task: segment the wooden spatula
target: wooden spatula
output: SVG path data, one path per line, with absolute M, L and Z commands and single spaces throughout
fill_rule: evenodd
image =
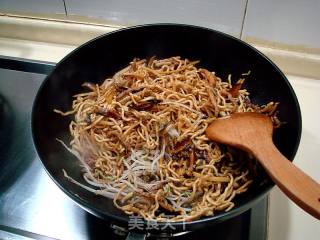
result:
M 300 207 L 310 214 L 320 220 L 320 185 L 314 180 L 293 164 L 280 153 L 273 143 L 272 139 L 273 129 L 273 125 L 271 119 L 268 117 L 259 113 L 235 113 L 231 117 L 213 121 L 206 130 L 206 134 L 211 140 L 236 147 L 244 150 L 253 154 L 262 165 L 272 179 L 285 194 Z

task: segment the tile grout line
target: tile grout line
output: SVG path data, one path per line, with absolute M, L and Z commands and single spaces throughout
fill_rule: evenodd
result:
M 68 14 L 65 0 L 62 0 L 63 2 L 65 13 L 67 17 L 68 15 Z
M 247 13 L 248 4 L 249 0 L 246 0 L 244 12 L 241 26 L 240 34 L 240 38 L 241 40 L 243 36 L 243 32 L 245 21 L 245 20 Z

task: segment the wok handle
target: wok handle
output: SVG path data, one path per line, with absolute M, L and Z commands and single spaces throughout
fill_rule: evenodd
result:
M 316 218 L 320 220 L 320 184 L 313 179 L 297 167 L 282 155 L 272 142 L 272 141 L 266 140 L 264 145 L 262 145 L 266 147 L 256 147 L 253 151 L 253 153 L 257 158 L 269 174 L 272 179 L 285 194 L 294 202 L 301 208 Z
M 143 240 L 147 239 L 148 235 L 147 233 L 143 233 L 129 232 L 126 238 L 126 240 Z

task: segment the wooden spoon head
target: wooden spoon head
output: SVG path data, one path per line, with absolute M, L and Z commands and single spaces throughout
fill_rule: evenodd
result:
M 232 115 L 228 118 L 215 120 L 209 126 L 206 130 L 206 134 L 208 138 L 214 141 L 240 148 L 253 154 L 266 170 L 269 175 L 285 194 L 295 202 L 299 206 L 306 211 L 320 220 L 320 185 L 314 180 L 286 159 L 276 148 L 272 142 L 273 125 L 270 117 L 257 113 L 247 113 L 237 113 Z
M 270 117 L 264 115 L 260 113 L 250 112 L 243 113 L 238 113 L 232 114 L 229 118 L 218 119 L 212 122 L 206 130 L 206 134 L 208 138 L 214 141 L 225 144 L 233 146 L 250 152 L 256 145 L 260 145 L 267 141 L 272 141 L 273 125 Z

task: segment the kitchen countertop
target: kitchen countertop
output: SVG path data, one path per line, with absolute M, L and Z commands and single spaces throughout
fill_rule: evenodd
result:
M 297 76 L 287 75 L 288 78 L 298 98 L 300 104 L 302 115 L 302 133 L 300 145 L 298 151 L 294 160 L 294 164 L 299 167 L 311 176 L 318 182 L 320 181 L 320 160 L 319 156 L 320 144 L 320 114 L 319 110 L 320 96 L 320 80 L 316 79 L 311 79 Z M 303 239 L 314 240 L 319 239 L 320 233 L 320 221 L 305 213 L 292 202 L 280 191 L 278 187 L 275 187 L 270 194 L 269 231 L 269 240 L 298 240 Z
M 301 107 L 303 124 L 301 142 L 294 163 L 317 181 L 320 182 L 320 161 L 319 157 L 320 141 L 320 114 L 319 110 L 320 96 L 320 79 L 303 77 L 295 75 L 287 75 L 288 78 L 296 93 Z M 272 191 L 270 195 L 269 228 L 268 240 L 298 240 L 302 239 L 315 240 L 320 236 L 320 221 L 303 212 L 293 203 L 276 187 Z M 39 54 L 41 54 L 41 60 L 44 60 L 56 62 L 76 47 L 74 46 L 53 44 L 51 43 L 34 43 L 21 40 L 10 41 L 7 39 L 0 39 L 0 47 L 2 55 L 23 57 L 31 59 L 39 59 Z

